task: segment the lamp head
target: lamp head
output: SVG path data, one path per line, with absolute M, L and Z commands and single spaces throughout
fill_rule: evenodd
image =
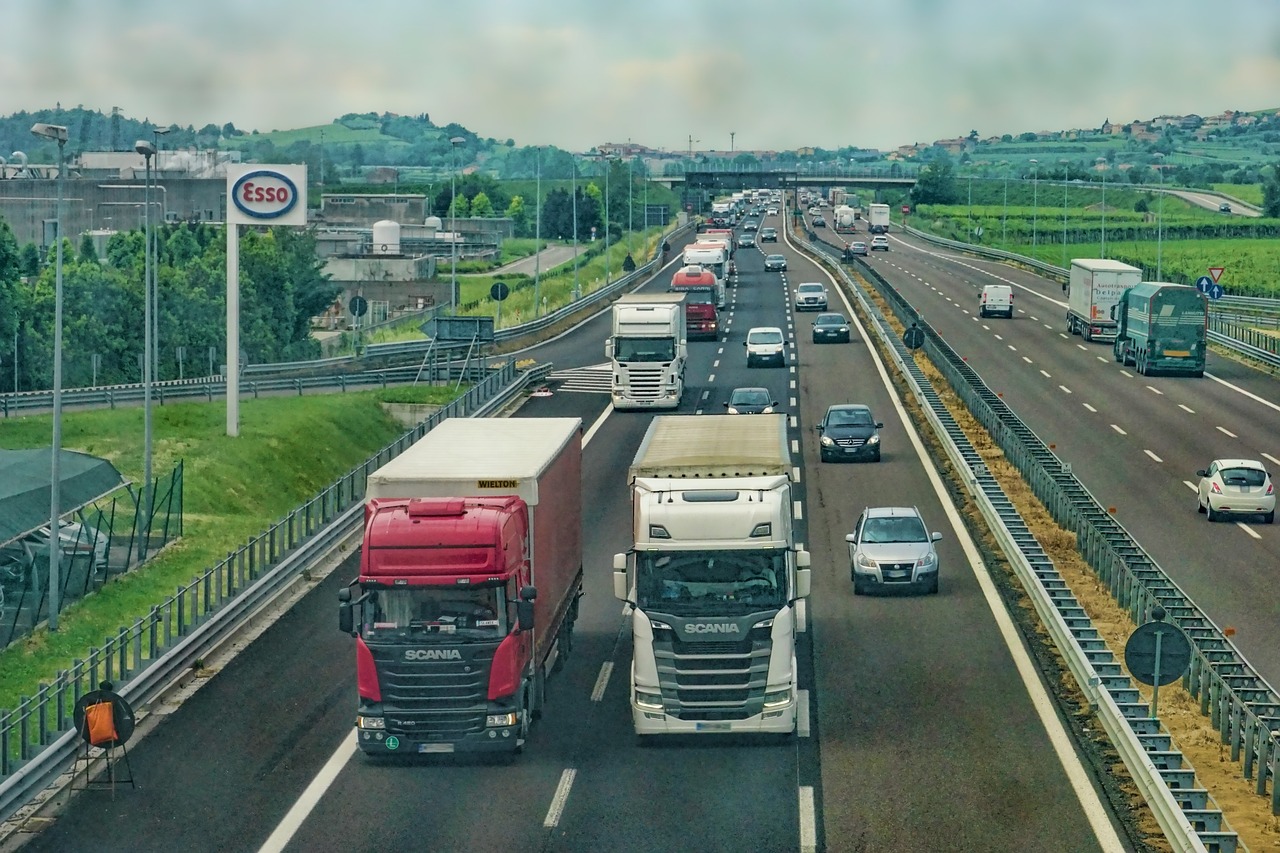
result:
M 135 151 L 148 159 L 156 153 L 156 149 L 153 143 L 145 140 L 139 140 L 135 142 Z
M 68 132 L 67 127 L 45 123 L 37 123 L 32 126 L 31 131 L 34 135 L 45 138 L 51 139 L 63 145 L 68 140 Z

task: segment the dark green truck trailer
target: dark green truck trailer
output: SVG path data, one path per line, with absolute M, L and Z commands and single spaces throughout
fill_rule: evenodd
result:
M 1191 286 L 1159 282 L 1143 282 L 1126 290 L 1113 310 L 1117 328 L 1113 351 L 1116 362 L 1134 365 L 1140 374 L 1147 375 L 1162 372 L 1202 376 L 1205 368 L 1208 303 L 1206 297 Z

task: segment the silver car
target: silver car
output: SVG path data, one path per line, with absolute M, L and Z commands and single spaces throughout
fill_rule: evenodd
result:
M 828 306 L 827 289 L 821 282 L 804 282 L 797 286 L 794 297 L 794 311 L 826 311 Z
M 873 586 L 884 588 L 922 588 L 929 594 L 937 594 L 939 562 L 934 542 L 941 540 L 941 533 L 928 531 L 916 507 L 868 507 L 858 518 L 854 532 L 845 536 L 849 549 L 850 575 L 855 595 L 863 595 Z

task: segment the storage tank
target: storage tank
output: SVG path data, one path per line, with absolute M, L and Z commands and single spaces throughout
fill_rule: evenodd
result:
M 441 230 L 443 224 L 440 217 L 434 215 L 426 217 L 424 224 L 427 229 L 432 232 L 437 232 Z
M 400 241 L 401 227 L 399 223 L 391 220 L 382 220 L 374 223 L 373 228 L 372 250 L 374 254 L 385 255 L 400 255 Z

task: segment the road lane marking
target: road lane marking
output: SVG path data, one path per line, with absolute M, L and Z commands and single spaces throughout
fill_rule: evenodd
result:
M 1127 435 L 1127 432 L 1117 425 L 1115 424 L 1111 424 L 1110 427 L 1120 435 Z
M 1046 370 L 1042 369 L 1039 370 L 1039 371 L 1043 377 L 1047 378 L 1045 379 L 1051 378 L 1051 374 L 1049 374 Z
M 1280 466 L 1280 459 L 1268 453 L 1264 452 L 1261 455 L 1276 464 Z
M 791 450 L 792 454 L 799 454 L 800 450 L 798 440 L 793 439 L 791 442 Z
M 1162 395 L 1163 397 L 1163 392 L 1157 388 L 1153 386 L 1147 385 L 1147 389 L 1158 395 Z
M 1143 452 L 1156 462 L 1161 463 L 1164 461 L 1161 458 L 1149 449 L 1144 449 Z
M 797 736 L 807 738 L 811 736 L 810 706 L 810 691 L 803 689 L 797 690 Z
M 1022 358 L 1027 364 L 1031 364 L 1034 362 L 1030 358 L 1026 356 L 1022 356 Z
M 603 425 L 606 420 L 614 411 L 612 405 L 605 407 L 601 414 L 587 431 L 582 440 L 582 446 L 585 448 L 590 442 L 596 433 Z
M 1178 404 L 1178 407 L 1183 410 L 1190 414 L 1195 414 L 1194 410 L 1183 404 Z
M 1238 436 L 1225 428 L 1221 426 L 1217 426 L 1216 429 L 1225 435 L 1231 438 L 1238 438 Z
M 592 702 L 600 702 L 604 694 L 614 666 L 613 661 L 606 661 L 602 665 L 590 697 Z
M 816 824 L 814 798 L 814 788 L 810 786 L 799 786 L 799 807 L 800 853 L 816 853 L 817 849 Z
M 803 508 L 801 500 L 795 500 L 793 503 L 793 520 L 803 520 Z
M 1089 411 L 1092 413 L 1097 413 L 1097 409 L 1091 405 L 1087 403 L 1081 404 Z
M 553 828 L 557 826 L 561 817 L 576 775 L 576 769 L 566 767 L 562 774 L 551 804 L 543 823 L 544 828 Z
M 1247 534 L 1256 539 L 1261 540 L 1262 538 L 1260 534 L 1255 531 L 1248 525 L 1243 522 L 1237 522 L 1237 526 L 1244 530 Z
M 259 850 L 259 853 L 279 853 L 284 849 L 341 771 L 358 749 L 356 732 L 352 731 L 342 742 L 320 771 L 303 792 Z
M 792 472 L 792 478 L 793 482 L 800 482 L 801 474 L 799 467 L 793 467 Z
M 1060 390 L 1067 394 L 1071 394 L 1073 393 L 1070 388 L 1064 385 L 1059 385 Z

